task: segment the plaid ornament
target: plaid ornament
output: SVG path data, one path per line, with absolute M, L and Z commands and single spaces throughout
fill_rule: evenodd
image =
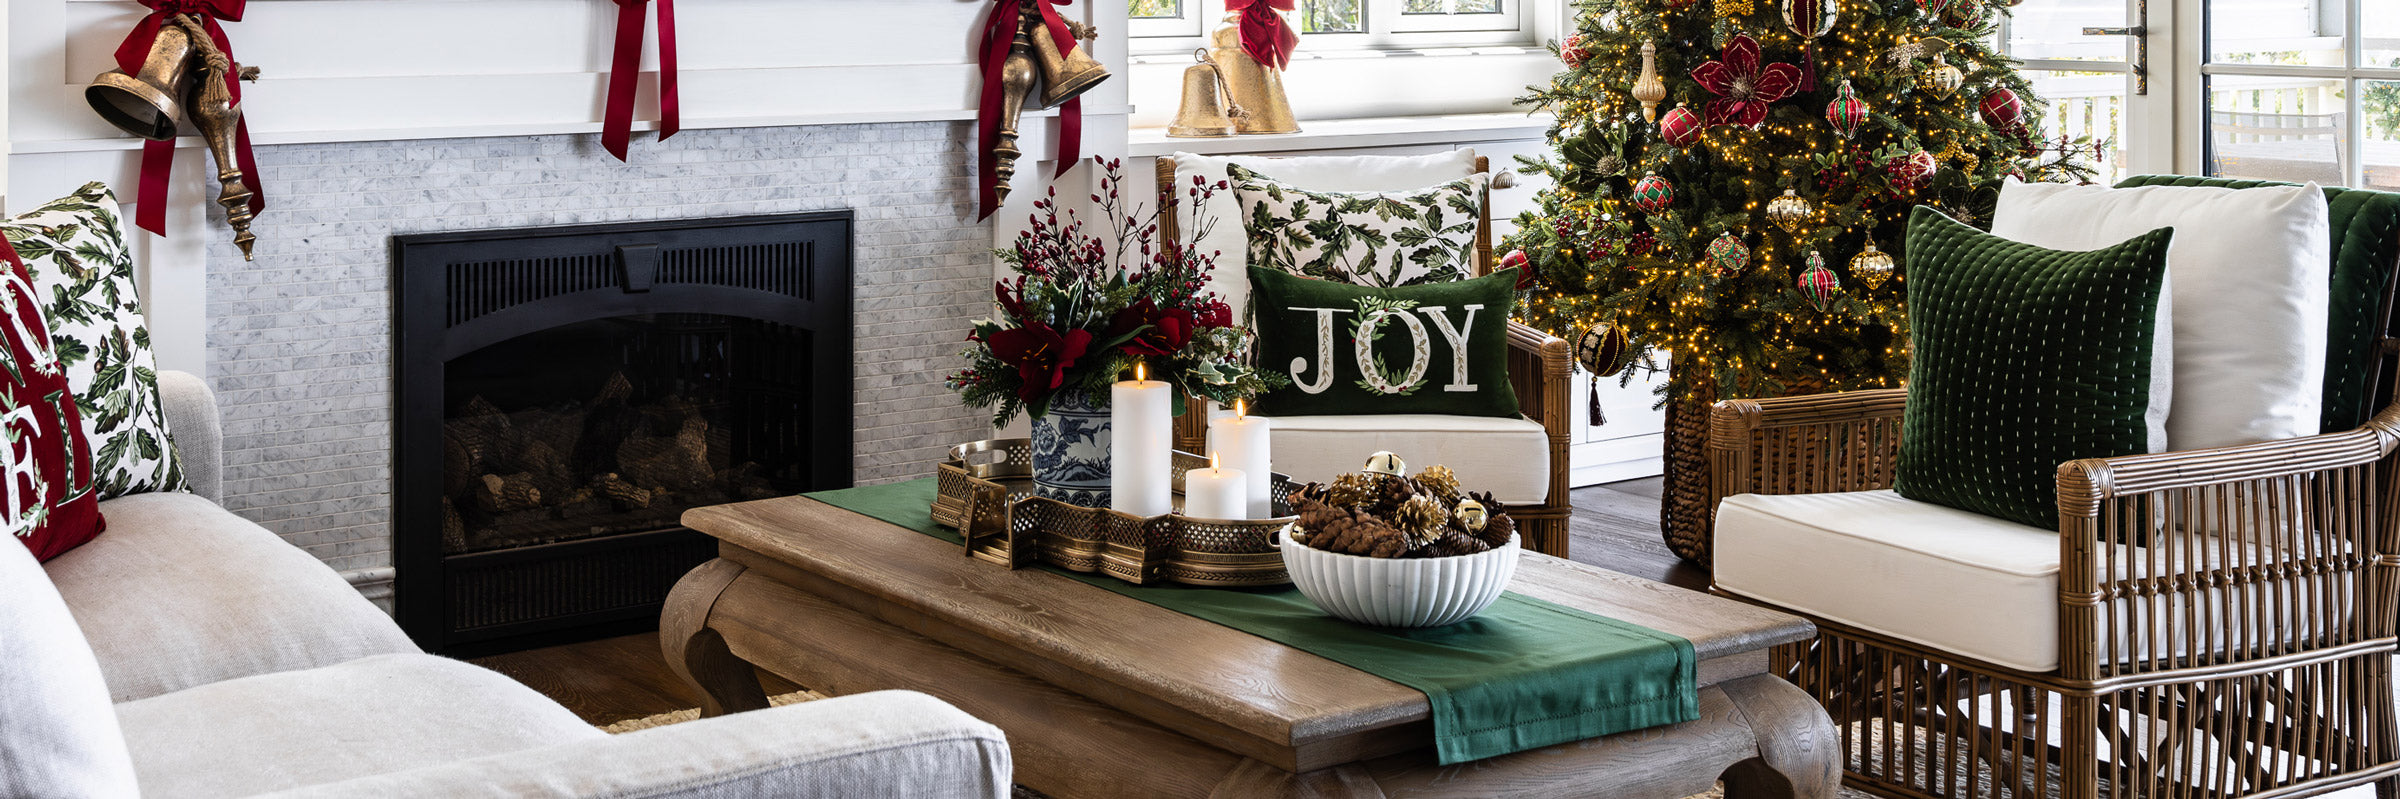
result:
M 1727 231 L 1709 244 L 1705 251 L 1706 260 L 1720 278 L 1729 278 L 1741 273 L 1747 266 L 1751 251 L 1737 234 Z
M 1647 174 L 1633 185 L 1631 201 L 1639 209 L 1648 213 L 1657 213 L 1668 207 L 1674 200 L 1674 188 L 1668 180 L 1652 172 Z
M 1840 291 L 1838 276 L 1826 268 L 1824 258 L 1816 250 L 1810 250 L 1805 260 L 1807 267 L 1798 278 L 1797 287 L 1813 309 L 1822 312 L 1829 310 Z
M 1667 112 L 1662 118 L 1659 124 L 1660 135 L 1667 142 L 1679 147 L 1688 146 L 1697 140 L 1704 126 L 1700 115 L 1692 111 L 1682 103 L 1678 103 L 1676 107 Z
M 2024 109 L 2021 98 L 2013 91 L 2004 87 L 1997 87 L 1983 94 L 1979 106 L 1979 110 L 1986 124 L 1995 129 L 2004 131 L 2013 129 L 2021 124 Z

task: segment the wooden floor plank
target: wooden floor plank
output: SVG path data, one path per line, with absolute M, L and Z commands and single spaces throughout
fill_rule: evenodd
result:
M 698 706 L 700 696 L 667 668 L 655 633 L 644 633 L 476 658 L 473 662 L 510 676 L 561 703 L 589 723 L 600 725 Z M 1652 478 L 1576 489 L 1573 494 L 1574 515 L 1569 523 L 1572 561 L 1692 590 L 1706 590 L 1707 572 L 1677 559 L 1664 545 L 1657 525 L 1660 479 Z M 790 682 L 762 673 L 769 695 L 798 690 Z

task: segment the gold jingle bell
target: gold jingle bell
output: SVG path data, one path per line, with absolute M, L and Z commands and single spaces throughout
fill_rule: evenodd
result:
M 1058 106 L 1098 85 L 1110 76 L 1105 67 L 1091 57 L 1088 46 L 1062 52 L 1047 26 L 1040 23 L 1039 16 L 1029 12 L 1027 16 L 1030 33 L 1031 51 L 1043 78 L 1044 86 L 1041 103 L 1045 108 Z M 1095 39 L 1096 31 L 1080 23 L 1068 22 L 1070 33 L 1080 40 Z
M 1190 138 L 1233 136 L 1237 131 L 1235 120 L 1245 113 L 1227 97 L 1222 74 L 1204 49 L 1195 49 L 1195 58 L 1199 62 L 1185 69 L 1182 96 L 1174 122 L 1167 128 L 1167 136 Z
M 1452 514 L 1461 527 L 1470 534 L 1481 533 L 1487 525 L 1489 518 L 1488 510 L 1478 501 L 1471 499 L 1460 499 Z
M 1225 92 L 1231 99 L 1232 106 L 1244 112 L 1234 117 L 1236 132 L 1242 134 L 1282 134 L 1300 132 L 1281 80 L 1281 70 L 1262 65 L 1242 48 L 1240 29 L 1241 12 L 1230 12 L 1211 35 L 1210 59 L 1219 70 Z
M 1379 451 L 1369 457 L 1360 471 L 1364 473 L 1396 477 L 1404 476 L 1405 462 L 1396 454 L 1389 451 Z

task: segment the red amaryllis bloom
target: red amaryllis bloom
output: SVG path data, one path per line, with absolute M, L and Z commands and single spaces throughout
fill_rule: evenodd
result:
M 1801 79 L 1800 69 L 1790 64 L 1778 63 L 1761 66 L 1761 50 L 1757 41 L 1746 35 L 1737 35 L 1725 46 L 1720 60 L 1704 63 L 1692 71 L 1693 80 L 1718 97 L 1705 105 L 1706 122 L 1710 125 L 1737 125 L 1755 129 L 1761 125 L 1771 103 L 1791 97 L 1798 89 Z
M 1194 325 L 1193 315 L 1188 311 L 1159 309 L 1150 299 L 1144 299 L 1119 311 L 1112 317 L 1106 336 L 1112 339 L 1141 327 L 1142 331 L 1123 345 L 1127 352 L 1148 357 L 1167 356 L 1180 351 L 1190 340 Z
M 1529 290 L 1534 285 L 1534 278 L 1529 256 L 1521 249 L 1515 249 L 1503 256 L 1498 263 L 1499 268 L 1514 268 L 1519 270 L 1516 281 L 1516 290 Z
M 1024 327 L 999 331 L 990 335 L 988 345 L 994 357 L 1017 368 L 1021 379 L 1017 395 L 1029 402 L 1063 385 L 1065 373 L 1079 358 L 1084 356 L 1093 336 L 1087 330 L 1075 329 L 1061 334 L 1044 324 L 1032 323 Z
M 997 304 L 1001 306 L 1011 320 L 1027 321 L 1028 311 L 1023 298 L 1025 279 L 1021 277 L 1012 282 L 996 282 L 994 290 Z

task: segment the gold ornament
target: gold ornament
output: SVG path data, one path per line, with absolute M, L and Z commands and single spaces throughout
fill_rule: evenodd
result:
M 1460 483 L 1454 472 L 1446 466 L 1437 464 L 1423 470 L 1414 478 L 1423 489 L 1445 502 L 1458 500 L 1460 494 Z
M 1765 210 L 1766 218 L 1789 234 L 1797 235 L 1802 225 L 1806 223 L 1813 213 L 1813 209 L 1807 200 L 1798 196 L 1794 189 L 1786 189 L 1782 195 L 1769 202 Z
M 1461 528 L 1471 534 L 1480 533 L 1486 527 L 1489 517 L 1488 512 L 1482 503 L 1472 499 L 1464 499 L 1458 502 L 1453 512 L 1453 516 Z
M 1877 289 L 1896 272 L 1896 263 L 1890 255 L 1877 249 L 1874 243 L 1870 240 L 1863 251 L 1852 260 L 1849 267 L 1854 279 L 1869 290 Z
M 1655 62 L 1657 50 L 1654 41 L 1645 39 L 1641 46 L 1642 68 L 1630 92 L 1642 105 L 1645 122 L 1655 124 L 1657 117 L 1657 105 L 1667 97 L 1667 90 L 1657 71 Z
M 1751 15 L 1755 11 L 1754 0 L 1716 0 L 1714 8 L 1716 17 L 1725 18 L 1731 18 Z
M 1928 37 L 1895 47 L 1888 51 L 1885 56 L 1888 66 L 1888 71 L 1895 72 L 1908 68 L 1918 59 L 1937 56 L 1950 50 L 1953 46 L 1950 41 L 1937 37 Z
M 1953 93 L 1963 85 L 1964 75 L 1959 69 L 1948 64 L 1943 56 L 1937 54 L 1933 59 L 1933 64 L 1923 69 L 1918 75 L 1918 84 L 1921 88 L 1940 94 L 1947 95 Z
M 1387 451 L 1379 451 L 1369 457 L 1360 471 L 1367 474 L 1374 474 L 1395 477 L 1404 476 L 1406 464 L 1397 454 Z
M 1337 476 L 1326 490 L 1325 501 L 1332 505 L 1345 508 L 1357 508 L 1366 506 L 1372 502 L 1376 494 L 1376 478 L 1363 473 L 1350 473 Z
M 1240 134 L 1280 134 L 1300 131 L 1281 79 L 1283 70 L 1262 65 L 1240 45 L 1241 12 L 1231 12 L 1212 33 L 1209 56 L 1224 78 L 1222 85 L 1232 105 L 1244 112 L 1234 117 L 1236 132 Z

